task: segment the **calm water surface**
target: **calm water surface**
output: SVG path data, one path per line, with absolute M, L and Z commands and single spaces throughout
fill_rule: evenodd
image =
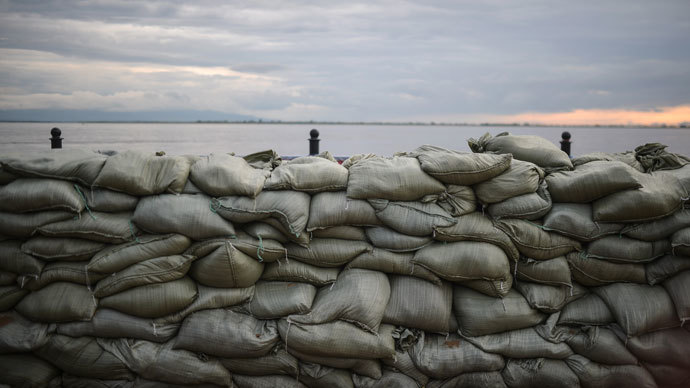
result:
M 347 156 L 360 153 L 374 153 L 380 155 L 390 155 L 399 151 L 410 151 L 423 144 L 431 144 L 461 151 L 469 151 L 466 139 L 480 136 L 487 132 L 494 135 L 506 131 L 516 134 L 539 135 L 559 145 L 562 131 L 567 130 L 572 134 L 572 152 L 574 156 L 592 152 L 621 152 L 649 142 L 658 142 L 668 145 L 668 151 L 690 155 L 690 129 L 651 128 L 607 128 L 589 127 L 567 128 L 537 127 L 424 126 L 360 125 L 241 124 L 153 123 L 0 123 L 0 153 L 14 151 L 39 152 L 50 149 L 50 129 L 55 125 L 62 130 L 63 148 L 79 148 L 97 150 L 128 150 L 165 151 L 169 154 L 202 154 L 232 152 L 241 155 L 272 148 L 281 155 L 305 155 L 308 151 L 309 131 L 315 127 L 320 131 L 320 151 L 330 150 L 335 156 Z

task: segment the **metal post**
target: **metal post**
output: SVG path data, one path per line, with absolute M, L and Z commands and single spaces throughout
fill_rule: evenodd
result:
M 51 149 L 61 149 L 62 147 L 62 142 L 63 138 L 59 137 L 61 136 L 61 131 L 59 128 L 55 127 L 53 128 L 52 128 L 50 133 L 52 137 L 50 138 L 51 142 Z
M 318 138 L 319 136 L 319 132 L 317 129 L 313 129 L 310 131 L 309 148 L 309 155 L 318 155 L 319 153 L 319 145 L 320 139 Z
M 561 150 L 570 156 L 571 154 L 571 140 L 570 142 L 571 135 L 568 131 L 564 131 L 562 134 L 562 139 L 560 142 L 561 146 Z

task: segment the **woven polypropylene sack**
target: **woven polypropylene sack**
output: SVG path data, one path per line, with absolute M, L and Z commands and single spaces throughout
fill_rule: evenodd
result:
M 10 310 L 18 304 L 25 296 L 29 294 L 29 290 L 23 289 L 18 286 L 12 285 L 8 286 L 0 286 L 0 311 L 6 311 Z
M 466 340 L 472 343 L 479 348 L 486 352 L 495 353 L 511 358 L 540 358 L 563 359 L 573 354 L 573 352 L 567 344 L 550 342 L 541 337 L 533 327 L 527 328 L 507 331 L 500 333 L 487 335 L 476 337 L 466 337 Z
M 81 284 L 88 288 L 106 276 L 106 274 L 88 273 L 85 265 L 81 262 L 53 262 L 47 264 L 39 276 L 24 275 L 19 278 L 17 283 L 23 288 L 28 290 L 35 291 L 45 287 L 49 284 L 56 282 L 67 282 Z
M 511 270 L 518 279 L 538 283 L 550 285 L 562 285 L 572 287 L 571 272 L 568 262 L 564 256 L 560 256 L 553 259 L 545 260 L 522 259 L 511 263 Z
M 645 265 L 641 264 L 629 263 L 618 263 L 592 258 L 576 253 L 571 253 L 566 256 L 571 268 L 571 272 L 574 280 L 585 286 L 591 287 L 605 285 L 609 283 L 625 282 L 636 283 L 646 283 Z
M 412 262 L 414 255 L 413 253 L 398 253 L 392 252 L 382 249 L 373 249 L 372 251 L 362 253 L 350 262 L 344 269 L 362 268 L 392 274 L 413 276 L 435 284 L 440 286 L 441 280 L 439 277 L 429 270 Z
M 121 212 L 132 211 L 136 208 L 139 198 L 135 196 L 121 192 L 104 189 L 94 188 L 88 189 L 82 188 L 81 192 L 86 199 L 86 203 L 89 208 L 94 211 L 107 212 Z
M 221 358 L 220 361 L 224 367 L 234 374 L 255 376 L 276 375 L 280 375 L 297 376 L 299 372 L 299 362 L 297 358 L 286 351 L 283 345 L 279 343 L 267 355 L 259 357 L 243 358 Z
M 620 340 L 612 330 L 601 326 L 587 326 L 582 328 L 582 331 L 567 339 L 566 342 L 574 352 L 585 357 L 594 362 L 612 365 L 637 365 L 639 360 L 626 348 L 626 344 Z
M 685 324 L 685 321 L 690 319 L 690 271 L 684 271 L 663 282 L 663 286 L 668 293 L 674 304 L 678 318 Z
M 73 218 L 74 214 L 70 212 L 57 210 L 55 211 L 46 211 L 26 213 L 16 214 L 14 213 L 0 212 L 0 234 L 4 236 L 18 238 L 28 238 L 33 235 L 37 228 L 47 224 Z
M 365 232 L 368 239 L 375 247 L 384 249 L 393 252 L 412 252 L 420 249 L 432 243 L 433 240 L 431 236 L 412 236 L 400 233 L 388 227 L 368 227 Z
M 100 299 L 100 306 L 114 309 L 127 314 L 145 318 L 156 318 L 165 316 L 181 310 L 192 303 L 197 298 L 197 287 L 195 282 L 187 276 L 183 278 L 169 282 L 144 285 L 132 288 L 104 298 Z
M 348 170 L 336 162 L 321 157 L 311 156 L 304 156 L 283 163 L 274 169 L 271 173 L 270 177 L 266 180 L 264 188 L 267 190 L 293 190 L 309 192 L 337 191 L 346 189 L 348 180 Z
M 510 259 L 515 260 L 519 259 L 519 253 L 515 245 L 505 232 L 495 227 L 490 218 L 478 212 L 474 212 L 456 218 L 458 223 L 446 228 L 436 228 L 434 238 L 439 241 L 451 242 L 458 241 L 475 241 L 491 243 L 503 249 L 506 254 Z
M 262 280 L 303 282 L 319 286 L 323 286 L 335 282 L 339 272 L 339 268 L 328 268 L 318 267 L 295 260 L 271 263 L 267 264 L 261 276 Z
M 454 224 L 458 221 L 438 205 L 433 203 L 391 201 L 379 199 L 370 199 L 369 203 L 373 206 L 376 211 L 376 216 L 387 226 L 403 234 L 415 236 L 428 236 L 433 234 L 436 227 L 447 227 Z
M 546 231 L 539 225 L 528 221 L 516 219 L 505 219 L 497 221 L 496 226 L 509 236 L 521 254 L 530 258 L 541 260 L 545 260 L 564 255 L 572 251 L 579 251 L 581 248 L 581 244 L 573 239 L 554 233 Z
M 256 283 L 254 295 L 250 302 L 246 306 L 246 310 L 253 316 L 259 319 L 275 319 L 285 317 L 292 314 L 300 314 L 307 313 L 311 308 L 318 289 L 312 285 L 307 283 L 291 282 L 267 281 L 260 281 Z
M 129 315 L 110 309 L 98 309 L 93 317 L 90 321 L 78 322 L 71 322 L 59 324 L 57 329 L 57 333 L 72 337 L 124 338 L 129 338 L 142 339 L 154 342 L 166 342 L 176 335 L 180 326 L 179 324 L 154 324 L 150 319 L 146 319 Z
M 496 219 L 507 218 L 518 218 L 530 220 L 536 220 L 541 218 L 550 211 L 552 204 L 551 197 L 545 183 L 542 180 L 536 192 L 516 196 L 497 203 L 492 204 L 488 206 L 488 211 L 492 218 Z
M 418 387 L 418 383 L 413 379 L 404 374 L 388 370 L 384 370 L 380 379 L 373 379 L 365 376 L 353 375 L 352 378 L 354 383 L 357 388 L 376 388 L 399 387 L 404 388 L 408 387 L 411 388 Z
M 594 221 L 592 215 L 592 204 L 562 203 L 554 203 L 551 209 L 545 216 L 543 220 L 543 226 L 546 230 L 551 231 L 585 242 L 592 241 L 608 235 L 619 234 L 625 226 L 625 224 L 619 223 L 599 223 Z
M 570 287 L 560 285 L 556 286 L 530 282 L 522 281 L 514 283 L 513 287 L 525 297 L 531 307 L 546 313 L 553 313 L 561 310 L 567 302 Z
M 622 233 L 631 238 L 646 241 L 656 241 L 668 238 L 676 232 L 682 229 L 690 227 L 690 211 L 682 210 L 673 213 L 666 217 L 656 220 L 648 222 L 630 225 L 625 228 Z
M 447 184 L 464 185 L 472 185 L 490 179 L 506 170 L 510 165 L 512 159 L 511 155 L 506 154 L 502 155 L 465 153 L 446 149 L 431 145 L 425 145 L 416 149 L 412 154 L 420 161 L 421 167 L 426 173 Z
M 669 255 L 665 255 L 645 265 L 647 282 L 651 285 L 655 285 L 660 283 L 678 273 L 690 269 L 690 261 L 686 257 L 682 257 Z
M 198 296 L 194 301 L 183 309 L 163 317 L 157 318 L 152 322 L 156 325 L 166 325 L 172 323 L 178 323 L 185 319 L 188 315 L 201 310 L 223 308 L 239 305 L 246 302 L 251 299 L 254 293 L 254 286 L 243 288 L 221 288 L 207 287 L 197 283 Z
M 49 336 L 49 332 L 52 328 L 47 324 L 33 322 L 23 317 L 14 311 L 0 313 L 0 322 L 3 326 L 0 326 L 0 354 L 19 353 L 23 353 L 30 352 L 45 344 Z
M 289 243 L 285 245 L 288 257 L 301 261 L 305 263 L 322 267 L 338 267 L 346 264 L 360 254 L 372 249 L 371 245 L 363 241 L 359 241 L 332 239 L 313 239 L 307 248 L 294 243 Z
M 11 272 L 17 274 L 23 274 L 37 276 L 40 274 L 45 265 L 43 261 L 37 259 L 21 251 L 21 241 L 13 240 L 9 240 L 7 241 L 0 241 L 0 257 L 3 257 L 0 261 L 0 270 Z
M 116 213 L 90 212 L 88 215 L 84 214 L 80 217 L 76 219 L 70 219 L 47 224 L 38 228 L 37 231 L 42 235 L 50 237 L 65 237 L 78 238 L 101 242 L 116 244 L 132 241 L 136 241 L 137 237 L 140 232 L 138 228 L 131 223 L 132 216 L 131 212 Z
M 335 368 L 352 370 L 356 374 L 357 374 L 377 379 L 382 376 L 382 371 L 381 364 L 378 359 L 366 359 L 346 358 L 334 357 L 316 356 L 306 353 L 298 351 L 293 348 L 287 348 L 288 352 L 298 358 L 299 360 L 313 363 L 317 363 Z
M 29 353 L 30 354 L 0 354 L 0 383 L 10 386 L 43 387 L 51 386 L 51 380 L 60 376 L 61 371 L 48 362 L 41 359 Z
M 557 202 L 576 203 L 587 203 L 614 193 L 642 187 L 638 180 L 641 173 L 624 163 L 615 161 L 594 161 L 577 167 L 572 171 L 562 171 L 549 174 L 546 179 L 553 200 Z
M 671 237 L 672 252 L 675 255 L 687 257 L 690 257 L 690 227 L 684 228 L 674 233 Z
M 24 316 L 34 321 L 43 322 L 61 322 L 90 320 L 93 316 L 96 310 L 97 302 L 92 295 L 91 291 L 82 285 L 65 282 L 56 282 L 30 294 L 23 298 L 16 307 L 16 310 Z
M 544 172 L 538 166 L 532 163 L 513 159 L 509 168 L 499 175 L 473 186 L 476 195 L 479 201 L 484 204 L 490 204 L 500 202 L 516 196 L 532 193 L 536 192 L 539 187 L 539 182 L 544 178 Z
M 581 298 L 573 301 L 565 305 L 560 314 L 558 324 L 581 325 L 607 325 L 616 321 L 611 311 L 603 300 L 595 294 L 587 294 Z
M 568 155 L 557 147 L 551 142 L 544 138 L 532 135 L 512 135 L 508 132 L 504 132 L 492 137 L 488 133 L 476 140 L 472 138 L 468 140 L 469 147 L 475 152 L 489 152 L 499 154 L 512 154 L 513 158 L 534 163 L 539 166 L 550 170 L 563 170 L 572 169 L 573 166 Z
M 424 330 L 428 332 L 446 333 L 450 332 L 450 321 L 452 313 L 453 289 L 449 283 L 445 282 L 439 285 L 434 284 L 427 281 L 408 276 L 402 276 L 390 275 L 391 295 L 383 316 L 383 322 L 413 328 Z
M 510 359 L 506 361 L 506 365 L 502 372 L 502 376 L 507 386 L 511 388 L 552 387 L 579 387 L 580 383 L 577 376 L 574 374 L 564 361 L 545 358 L 537 358 L 535 359 Z
M 348 199 L 345 191 L 338 192 L 324 192 L 316 194 L 312 197 L 310 204 L 309 220 L 307 226 L 307 231 L 311 231 L 334 226 L 352 225 L 361 226 L 371 226 L 380 225 L 381 221 L 377 217 L 373 208 L 366 200 Z
M 219 240 L 221 241 L 203 242 L 197 243 L 188 250 L 188 253 L 197 254 L 200 258 L 193 263 L 189 272 L 190 275 L 194 280 L 203 285 L 213 287 L 222 287 L 241 288 L 248 287 L 256 283 L 262 274 L 265 265 L 234 247 L 231 240 Z M 201 249 L 206 250 L 206 254 L 201 254 Z M 198 253 L 195 249 L 199 249 Z
M 85 202 L 80 195 L 76 185 L 67 181 L 44 179 L 31 179 L 18 179 L 4 186 L 0 186 L 0 211 L 15 213 L 34 212 L 48 210 L 58 210 L 67 211 L 73 213 L 81 213 L 85 207 Z
M 35 236 L 24 242 L 20 248 L 23 252 L 46 261 L 85 261 L 91 259 L 95 254 L 103 249 L 106 245 L 100 242 L 73 238 L 62 238 L 39 236 Z
M 191 166 L 189 178 L 192 182 L 207 194 L 214 196 L 241 195 L 251 197 L 256 197 L 262 190 L 267 177 L 271 174 L 269 171 L 254 168 L 247 163 L 245 159 L 227 154 L 212 154 L 202 157 Z
M 420 265 L 430 270 L 443 279 L 451 281 L 474 280 L 483 280 L 506 281 L 510 276 L 510 268 L 508 259 L 503 250 L 492 244 L 473 241 L 462 241 L 450 243 L 436 243 L 421 249 L 415 253 L 413 263 Z
M 606 236 L 590 243 L 587 248 L 586 255 L 589 258 L 594 258 L 623 263 L 640 263 L 649 262 L 667 253 L 671 253 L 671 245 L 669 240 L 662 240 L 653 242 L 641 241 L 619 236 Z
M 129 242 L 110 247 L 96 254 L 90 261 L 88 265 L 88 270 L 99 273 L 115 273 L 134 264 L 157 257 L 174 255 L 182 253 L 191 245 L 191 241 L 188 237 L 178 234 L 170 234 L 166 235 L 158 235 L 142 236 L 136 241 Z
M 635 365 L 608 365 L 595 363 L 579 355 L 574 355 L 567 358 L 565 361 L 570 368 L 579 378 L 584 388 L 595 387 L 612 387 L 631 386 L 643 388 L 653 388 L 658 387 L 654 379 L 644 367 Z
M 8 153 L 0 157 L 0 164 L 4 170 L 23 176 L 61 179 L 75 181 L 90 186 L 95 181 L 103 166 L 107 157 L 101 154 L 90 151 L 75 149 L 48 150 L 36 154 L 18 153 Z

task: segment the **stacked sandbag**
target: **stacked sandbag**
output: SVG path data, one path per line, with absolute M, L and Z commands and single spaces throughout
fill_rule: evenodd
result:
M 490 135 L 469 142 L 473 152 L 460 152 L 429 145 L 390 157 L 357 154 L 340 165 L 328 153 L 282 161 L 272 150 L 250 155 L 169 156 L 130 151 L 108 157 L 94 153 L 64 150 L 44 156 L 0 155 L 0 384 L 23 386 L 213 386 L 400 387 L 685 386 L 690 380 L 684 349 L 690 346 L 690 332 L 683 325 L 690 317 L 690 215 L 686 208 L 685 159 L 650 145 L 634 153 L 589 155 L 572 161 L 553 144 L 536 136 Z

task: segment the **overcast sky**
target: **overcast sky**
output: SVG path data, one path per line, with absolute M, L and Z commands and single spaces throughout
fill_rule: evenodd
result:
M 171 1 L 114 1 L 110 0 L 0 1 L 0 110 L 33 109 L 68 109 L 116 111 L 165 110 L 208 110 L 279 120 L 408 121 L 467 122 L 497 121 L 639 123 L 690 121 L 690 0 L 564 1 L 532 0 L 414 1 Z

